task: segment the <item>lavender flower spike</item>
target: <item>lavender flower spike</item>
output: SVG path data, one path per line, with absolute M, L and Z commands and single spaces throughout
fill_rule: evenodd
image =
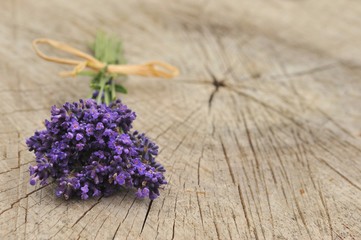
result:
M 30 184 L 35 185 L 39 180 L 41 185 L 47 184 L 49 178 L 54 179 L 57 185 L 56 196 L 68 199 L 73 196 L 77 196 L 84 200 L 92 196 L 109 195 L 124 187 L 137 189 L 136 196 L 141 198 L 148 197 L 153 200 L 159 196 L 159 188 L 166 183 L 163 173 L 165 168 L 154 160 L 158 153 L 158 146 L 147 138 L 144 134 L 140 134 L 136 131 L 131 132 L 132 124 L 136 117 L 134 112 L 117 100 L 109 104 L 99 104 L 94 100 L 90 99 L 72 103 L 66 103 L 60 108 L 52 107 L 50 120 L 45 121 L 46 130 L 38 131 L 26 141 L 29 150 L 34 152 L 36 157 L 36 165 L 29 168 L 31 177 Z

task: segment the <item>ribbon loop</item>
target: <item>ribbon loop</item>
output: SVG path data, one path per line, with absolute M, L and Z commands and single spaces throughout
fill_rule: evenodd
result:
M 90 68 L 93 70 L 98 72 L 106 66 L 106 63 L 101 62 L 92 56 L 81 51 L 66 44 L 54 40 L 43 38 L 45 39 L 35 39 L 32 44 L 35 51 L 37 55 L 45 60 L 52 62 L 63 64 L 71 65 L 75 65 L 74 69 L 69 72 L 64 72 L 60 73 L 61 76 L 66 77 L 71 76 L 75 76 L 86 68 Z M 131 75 L 135 75 L 153 77 L 171 78 L 179 75 L 179 70 L 175 67 L 167 63 L 159 61 L 152 61 L 147 63 L 138 65 L 113 65 L 115 64 L 108 65 L 107 72 L 109 73 Z M 52 57 L 48 56 L 41 51 L 38 47 L 39 44 L 46 44 L 51 46 L 62 51 L 69 53 L 80 58 L 85 60 L 77 60 L 64 58 Z

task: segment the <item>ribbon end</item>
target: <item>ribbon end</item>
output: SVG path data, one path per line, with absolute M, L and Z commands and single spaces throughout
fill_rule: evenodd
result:
M 169 79 L 172 78 L 177 77 L 180 73 L 179 69 L 167 63 L 159 61 L 154 61 L 146 64 L 149 68 L 150 72 L 150 76 L 151 75 L 158 77 Z
M 73 71 L 69 72 L 60 72 L 58 75 L 64 78 L 69 77 L 76 77 L 77 75 L 77 73 Z

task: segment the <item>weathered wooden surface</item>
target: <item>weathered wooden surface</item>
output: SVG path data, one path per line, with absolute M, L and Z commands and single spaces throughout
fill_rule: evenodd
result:
M 259 0 L 233 1 L 66 1 L 47 1 L 2 0 L 0 12 L 0 158 L 0 239 L 225 239 L 361 239 L 361 107 L 361 3 L 357 1 L 326 0 L 312 1 L 263 1 Z M 31 49 L 31 40 L 38 37 L 48 37 L 63 41 L 85 50 L 85 44 L 92 40 L 97 29 L 103 29 L 124 39 L 128 62 L 137 63 L 155 59 L 165 60 L 179 67 L 183 75 L 171 81 L 130 77 L 126 84 L 130 93 L 122 100 L 139 114 L 135 127 L 144 131 L 157 141 L 161 148 L 159 159 L 168 170 L 166 176 L 170 183 L 156 201 L 136 200 L 133 192 L 124 192 L 109 198 L 65 201 L 54 197 L 54 186 L 34 187 L 29 185 L 28 165 L 34 161 L 33 155 L 27 151 L 23 141 L 37 129 L 41 129 L 43 119 L 49 116 L 49 106 L 87 97 L 87 78 L 63 79 L 56 75 L 62 67 L 38 59 Z

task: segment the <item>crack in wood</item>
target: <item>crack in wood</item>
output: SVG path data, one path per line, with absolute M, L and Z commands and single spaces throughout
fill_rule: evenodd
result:
M 142 233 L 145 225 L 148 218 L 149 213 L 153 202 L 153 200 L 151 200 L 148 207 L 144 220 L 142 226 L 140 234 Z
M 237 183 L 236 182 L 232 168 L 232 167 L 230 163 L 229 157 L 228 157 L 226 149 L 222 139 L 221 136 L 219 136 L 223 152 L 230 174 L 233 184 Z
M 210 95 L 208 102 L 208 106 L 209 110 L 210 110 L 212 106 L 212 102 L 216 93 L 219 91 L 219 88 L 224 87 L 226 86 L 224 82 L 224 80 L 220 80 L 216 78 L 214 74 L 213 74 L 209 68 L 206 68 L 212 79 L 212 84 L 214 87 L 214 89 Z
M 199 197 L 199 193 L 197 191 L 196 195 L 198 207 L 200 215 L 202 226 L 204 229 L 204 223 L 202 209 L 200 205 Z
M 325 199 L 321 190 L 321 189 L 320 187 L 318 192 L 321 200 L 321 202 L 325 210 L 327 218 L 329 229 L 330 231 L 331 239 L 334 239 L 333 230 L 332 222 L 331 219 L 328 207 L 327 206 L 326 200 Z
M 250 220 L 248 216 L 247 210 L 244 199 L 242 193 L 239 183 L 237 186 L 239 196 L 243 211 L 244 215 L 247 225 L 249 233 L 251 233 L 252 228 L 251 230 Z
M 13 208 L 15 204 L 19 203 L 22 200 L 28 197 L 32 194 L 40 190 L 41 190 L 46 187 L 51 185 L 54 182 L 50 183 L 44 186 L 39 187 L 38 189 L 34 190 L 27 194 L 25 196 L 18 199 L 14 202 L 13 202 L 9 208 L 5 209 L 4 210 L 0 212 L 0 216 L 1 215 L 5 212 Z
M 118 232 L 121 225 L 121 224 L 125 223 L 124 222 L 127 218 L 129 214 L 130 210 L 130 208 L 131 210 L 136 200 L 135 197 L 131 205 L 128 209 L 126 214 L 122 221 L 119 223 L 117 228 L 113 235 L 112 239 L 114 240 Z M 125 197 L 124 195 L 124 198 L 121 200 L 123 201 Z
M 346 181 L 351 185 L 357 189 L 357 190 L 361 191 L 361 187 L 357 185 L 357 184 L 353 182 L 347 177 L 345 175 L 335 168 L 325 160 L 322 158 L 320 158 L 316 156 L 313 154 L 315 158 L 322 162 L 323 163 L 331 169 Z
M 257 156 L 255 148 L 254 148 L 252 140 L 250 131 L 249 130 L 245 116 L 243 112 L 241 112 L 241 115 L 243 120 L 244 126 L 247 136 L 248 141 L 253 155 L 256 163 L 256 167 L 259 172 L 259 163 L 258 156 Z
M 201 154 L 199 158 L 198 157 L 197 172 L 197 178 L 198 186 L 200 186 L 200 175 L 201 161 L 203 157 L 204 151 L 205 147 L 204 149 L 204 145 L 203 143 Z M 204 144 L 204 141 L 203 142 Z
M 178 197 L 178 193 L 177 193 L 175 201 L 174 212 L 174 217 L 172 229 L 172 236 L 171 240 L 174 240 L 175 236 L 175 225 L 177 217 L 177 207 Z
M 88 213 L 90 211 L 98 204 L 100 203 L 100 201 L 103 197 L 102 195 L 97 201 L 96 203 L 95 203 L 87 210 L 81 215 L 71 227 L 72 228 Z

